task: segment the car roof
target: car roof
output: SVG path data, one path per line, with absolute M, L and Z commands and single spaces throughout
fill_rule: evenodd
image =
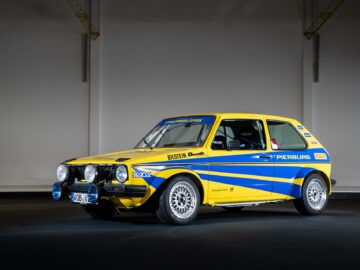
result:
M 234 117 L 234 116 L 238 117 L 242 117 L 247 118 L 245 117 L 257 118 L 255 117 L 264 118 L 270 118 L 276 120 L 298 121 L 296 119 L 282 116 L 267 114 L 252 113 L 242 112 L 215 112 L 213 113 L 209 113 L 189 114 L 179 115 L 175 116 L 165 118 L 167 119 L 172 118 L 184 117 L 203 116 L 217 116 L 215 117 L 227 116 Z

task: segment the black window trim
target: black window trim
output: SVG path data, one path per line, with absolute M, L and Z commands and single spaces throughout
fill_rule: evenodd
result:
M 269 121 L 273 122 L 286 123 L 290 125 L 300 137 L 303 141 L 305 144 L 305 148 L 293 149 L 284 149 L 286 148 L 280 149 L 273 149 L 271 143 L 270 144 L 271 150 L 276 151 L 302 151 L 307 150 L 309 146 L 308 143 L 304 137 L 296 128 L 293 124 L 287 121 L 280 120 L 276 120 L 268 119 L 266 121 L 268 131 L 270 138 L 270 143 L 271 141 L 271 136 L 269 126 Z
M 266 131 L 265 132 L 266 126 L 265 128 L 265 123 L 264 119 L 260 119 L 256 118 L 257 119 L 239 118 L 224 118 L 223 120 L 222 118 L 215 133 L 211 141 L 210 148 L 211 150 L 216 151 L 258 151 L 268 151 L 268 147 Z M 231 120 L 256 121 L 260 121 L 262 124 L 264 139 L 265 144 L 265 148 L 263 149 L 240 149 L 235 149 L 237 150 L 232 149 L 228 149 L 228 145 L 227 144 L 225 149 L 213 149 L 212 146 L 212 142 L 214 141 L 217 131 L 221 125 L 221 123 L 225 120 Z M 226 135 L 226 130 L 224 127 L 224 132 Z M 271 148 L 271 143 L 270 146 Z
M 148 149 L 143 147 L 138 147 L 139 144 L 144 141 L 144 139 L 148 137 L 148 135 L 152 133 L 155 128 L 163 121 L 168 119 L 172 119 L 184 117 L 204 117 L 210 116 L 214 118 L 214 119 L 213 123 L 208 127 L 210 128 L 208 133 L 206 137 L 201 145 L 196 147 L 197 148 L 204 147 L 207 141 L 210 137 L 211 132 L 214 127 L 216 124 L 217 119 L 216 115 L 212 114 L 206 115 L 208 114 L 201 114 L 197 115 L 196 114 L 192 115 L 188 115 L 171 117 L 165 118 L 160 121 L 147 133 L 146 134 L 132 149 Z M 157 149 L 172 148 L 176 149 L 177 148 L 184 148 L 184 146 L 178 146 L 174 147 L 155 147 L 151 149 Z M 186 148 L 196 148 L 193 146 L 186 146 Z

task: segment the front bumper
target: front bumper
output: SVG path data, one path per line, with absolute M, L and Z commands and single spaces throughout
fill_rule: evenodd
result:
M 93 183 L 78 183 L 70 184 L 66 182 L 57 182 L 53 185 L 52 192 L 52 196 L 54 200 L 59 200 L 64 197 L 71 195 L 71 200 L 74 201 L 73 197 L 72 195 L 83 198 L 87 198 L 86 203 L 97 203 L 102 197 L 119 198 L 140 198 L 144 197 L 148 189 L 147 186 L 143 185 L 108 184 L 102 185 L 97 185 Z M 79 195 L 79 193 L 87 195 Z M 82 202 L 76 200 L 76 202 Z
M 337 182 L 335 179 L 331 179 L 331 185 L 334 186 L 338 183 Z
M 98 187 L 100 196 L 107 197 L 144 197 L 147 191 L 147 186 L 143 185 L 133 185 L 115 184 L 117 185 L 111 184 L 107 184 L 101 187 Z M 95 185 L 94 184 L 82 183 L 78 183 L 72 185 L 68 187 L 69 192 L 84 193 L 86 193 L 91 185 Z

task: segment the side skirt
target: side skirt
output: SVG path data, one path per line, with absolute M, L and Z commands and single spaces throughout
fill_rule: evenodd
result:
M 285 200 L 276 200 L 274 201 L 262 201 L 250 202 L 232 203 L 224 203 L 216 204 L 213 206 L 226 207 L 231 207 L 248 206 L 257 206 L 263 204 L 281 204 L 285 202 Z

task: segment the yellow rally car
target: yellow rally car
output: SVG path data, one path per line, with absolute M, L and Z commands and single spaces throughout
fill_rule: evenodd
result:
M 58 181 L 53 185 L 52 192 L 53 199 L 58 200 L 66 195 L 74 203 L 82 204 L 88 214 L 95 218 L 109 218 L 115 214 L 128 210 L 154 211 L 162 222 L 173 224 L 187 224 L 195 218 L 201 205 L 218 206 L 231 210 L 267 203 L 279 203 L 293 199 L 297 209 L 303 214 L 315 215 L 323 212 L 335 181 L 330 179 L 331 166 L 329 154 L 315 137 L 300 123 L 296 120 L 277 116 L 242 113 L 216 113 L 200 115 L 190 115 L 168 118 L 161 121 L 131 150 L 69 160 L 62 163 L 57 170 Z

